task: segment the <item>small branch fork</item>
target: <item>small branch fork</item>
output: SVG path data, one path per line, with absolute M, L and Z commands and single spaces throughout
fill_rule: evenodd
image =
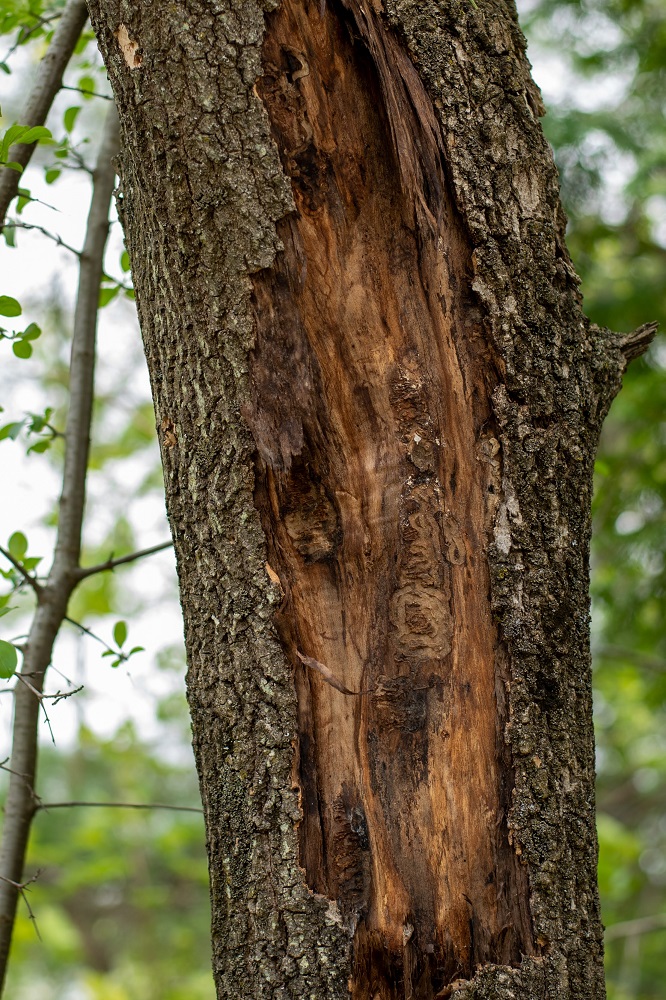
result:
M 41 941 L 41 937 L 34 912 L 31 907 L 27 894 L 28 889 L 31 884 L 37 881 L 41 874 L 41 870 L 38 870 L 29 880 L 19 883 L 0 875 L 0 881 L 14 888 L 18 894 L 20 894 L 23 899 L 27 909 L 29 917 L 34 927 L 37 938 Z
M 41 706 L 44 716 L 45 721 L 49 730 L 52 742 L 55 747 L 55 739 L 49 715 L 46 709 L 45 701 L 52 700 L 54 706 L 60 702 L 78 693 L 84 689 L 82 685 L 75 689 L 65 692 L 58 691 L 54 694 L 46 694 L 34 687 L 23 672 L 16 675 L 18 682 L 25 685 L 33 694 Z
M 21 575 L 26 583 L 34 590 L 38 597 L 41 595 L 43 589 L 36 579 L 26 571 L 22 565 L 8 550 L 1 546 L 0 547 L 0 552 L 12 565 Z
M 169 540 L 118 558 L 110 558 L 103 563 L 90 567 L 79 567 L 72 571 L 72 576 L 77 583 L 89 577 L 102 572 L 113 571 L 116 567 L 129 564 L 172 547 L 173 543 Z M 4 556 L 21 575 L 25 583 L 29 585 L 39 597 L 43 592 L 44 588 L 5 547 L 0 545 L 0 554 Z M 81 624 L 68 619 L 73 624 L 84 631 L 88 631 Z

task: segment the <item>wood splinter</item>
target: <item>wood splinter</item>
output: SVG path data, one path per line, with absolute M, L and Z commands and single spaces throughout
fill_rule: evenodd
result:
M 296 654 L 303 664 L 318 672 L 324 679 L 327 683 L 343 694 L 349 696 L 358 696 L 367 695 L 373 693 L 374 689 L 366 689 L 359 691 L 353 691 L 347 688 L 333 673 L 327 666 L 315 659 L 304 655 L 297 649 Z

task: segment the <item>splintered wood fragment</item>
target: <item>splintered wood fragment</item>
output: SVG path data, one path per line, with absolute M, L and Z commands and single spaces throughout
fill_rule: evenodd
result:
M 265 567 L 267 574 L 272 582 L 278 586 L 282 589 L 280 579 L 278 575 L 268 562 L 266 562 Z
M 347 688 L 333 673 L 327 666 L 315 659 L 304 655 L 298 650 L 296 650 L 297 655 L 303 664 L 318 672 L 324 679 L 329 684 L 341 693 L 348 696 L 359 696 L 372 693 L 369 689 L 358 691 L 353 691 Z
M 640 356 L 648 349 L 657 331 L 659 324 L 655 322 L 649 322 L 642 325 L 632 332 L 622 337 L 620 341 L 620 349 L 626 360 L 627 364 L 631 361 Z

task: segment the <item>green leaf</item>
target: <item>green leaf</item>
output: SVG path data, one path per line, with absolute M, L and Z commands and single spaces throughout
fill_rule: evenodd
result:
M 18 656 L 17 651 L 14 645 L 4 640 L 0 640 L 0 677 L 7 679 L 11 678 L 15 672 L 18 662 Z
M 43 453 L 49 449 L 52 443 L 53 438 L 48 438 L 36 442 L 30 446 L 27 450 L 27 454 L 32 453 L 36 453 L 40 454 Z
M 28 126 L 13 125 L 5 132 L 0 145 L 0 161 L 6 161 L 10 147 L 18 142 L 25 133 L 29 131 Z
M 61 175 L 62 171 L 58 168 L 53 167 L 45 170 L 45 180 L 47 184 L 53 184 Z
M 9 150 L 13 144 L 28 144 L 51 138 L 51 131 L 43 126 L 30 127 L 16 124 L 10 127 L 6 132 L 0 145 L 0 162 L 6 161 Z
M 7 63 L 5 62 L 0 62 L 0 70 L 7 74 L 7 75 L 11 75 L 11 70 Z
M 111 288 L 104 288 L 100 289 L 98 304 L 98 308 L 103 308 L 117 296 L 119 292 L 119 285 Z
M 12 606 L 8 607 L 4 607 L 0 608 L 0 617 L 2 617 L 6 615 L 12 611 L 13 610 L 15 610 L 15 606 Z
M 130 271 L 131 267 L 129 253 L 125 250 L 121 255 L 120 262 L 121 269 L 126 273 Z
M 114 650 L 109 650 L 105 651 L 101 654 L 102 658 L 112 656 L 116 656 L 116 654 Z
M 69 134 L 73 129 L 78 115 L 81 110 L 81 106 L 72 106 L 65 111 L 63 117 L 64 128 Z
M 91 32 L 84 31 L 79 38 L 74 49 L 74 53 L 78 55 L 82 54 L 88 44 L 94 36 Z
M 15 340 L 12 345 L 13 352 L 18 358 L 25 359 L 29 358 L 32 354 L 32 346 L 28 341 L 20 340 Z
M 17 202 L 16 209 L 18 214 L 21 214 L 24 208 L 32 199 L 30 191 L 28 189 L 18 188 L 18 194 L 19 196 Z
M 10 317 L 20 316 L 22 313 L 22 308 L 19 302 L 13 297 L 5 295 L 0 295 L 0 315 Z
M 33 322 L 25 329 L 21 335 L 21 339 L 26 340 L 33 340 L 37 339 L 41 335 L 42 331 L 38 324 Z
M 119 648 L 122 647 L 127 637 L 128 630 L 126 622 L 121 620 L 115 623 L 113 630 L 113 637 L 115 642 Z
M 39 142 L 52 139 L 52 134 L 50 130 L 43 126 L 37 126 L 28 129 L 22 136 L 19 141 L 22 144 L 29 144 L 35 142 Z
M 134 646 L 127 654 L 127 658 L 128 658 L 136 653 L 140 652 L 145 651 L 145 648 L 141 646 Z
M 19 173 L 22 173 L 24 169 L 23 165 L 15 161 L 7 161 L 2 165 L 7 168 L 11 169 Z
M 22 564 L 25 569 L 30 572 L 36 568 L 42 560 L 42 557 L 30 557 L 23 559 Z
M 18 437 L 24 425 L 22 421 L 20 422 L 14 422 L 4 425 L 0 430 L 0 440 L 7 439 L 16 440 Z
M 79 89 L 83 92 L 84 99 L 88 100 L 92 97 L 95 90 L 95 81 L 91 76 L 85 75 L 79 78 L 78 85 Z
M 28 541 L 25 535 L 22 532 L 18 531 L 12 534 L 8 542 L 8 549 L 10 553 L 16 560 L 21 561 L 24 559 L 28 549 Z
M 4 227 L 3 231 L 3 235 L 7 246 L 14 248 L 16 247 L 16 227 L 10 224 L 9 224 Z

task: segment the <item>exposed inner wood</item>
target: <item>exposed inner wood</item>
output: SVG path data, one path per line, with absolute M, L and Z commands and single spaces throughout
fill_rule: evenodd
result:
M 267 109 L 285 170 L 291 179 L 297 211 L 279 225 L 284 251 L 273 268 L 253 276 L 257 335 L 252 372 L 254 398 L 245 415 L 258 447 L 256 499 L 268 538 L 270 570 L 285 591 L 277 627 L 294 668 L 299 710 L 296 779 L 302 798 L 301 859 L 309 887 L 332 900 L 355 942 L 351 996 L 361 998 L 446 997 L 447 985 L 485 963 L 515 964 L 534 951 L 527 909 L 527 880 L 508 838 L 506 814 L 512 783 L 503 748 L 503 692 L 497 636 L 490 612 L 487 562 L 488 530 L 500 485 L 488 398 L 494 386 L 493 364 L 470 291 L 470 250 L 448 193 L 439 127 L 417 72 L 368 0 L 314 3 L 285 0 L 268 22 L 259 94 Z

